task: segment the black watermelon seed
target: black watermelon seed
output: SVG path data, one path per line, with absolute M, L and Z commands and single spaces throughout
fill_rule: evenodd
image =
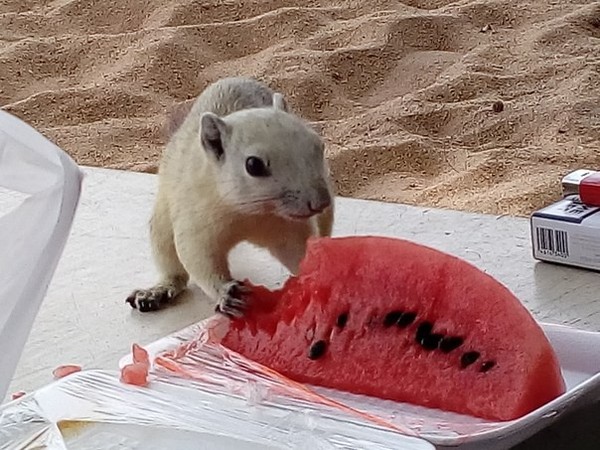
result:
M 424 349 L 429 350 L 433 350 L 437 349 L 439 345 L 443 338 L 443 336 L 444 335 L 432 333 L 434 334 L 429 334 L 423 337 L 419 342 Z
M 465 353 L 464 353 L 461 358 L 461 364 L 462 368 L 465 368 L 472 364 L 479 358 L 480 354 L 479 352 L 475 351 L 470 351 Z
M 463 337 L 454 336 L 450 336 L 442 339 L 442 340 L 439 346 L 441 351 L 444 353 L 449 353 L 462 345 L 464 341 Z
M 488 371 L 494 367 L 495 365 L 495 361 L 490 361 L 492 360 L 483 362 L 480 368 L 480 372 L 482 372 L 484 373 Z
M 405 314 L 404 312 L 396 322 L 397 326 L 401 328 L 403 328 L 408 326 L 413 323 L 416 318 L 417 314 L 413 312 L 406 312 Z
M 339 328 L 344 328 L 347 322 L 348 318 L 348 313 L 342 313 L 337 317 L 336 324 Z
M 399 318 L 401 317 L 402 313 L 401 311 L 392 311 L 385 316 L 384 321 L 383 323 L 385 327 L 389 327 L 398 321 Z
M 323 340 L 320 340 L 316 342 L 310 347 L 308 356 L 310 360 L 315 360 L 323 356 L 325 352 L 327 347 L 327 343 Z
M 419 325 L 419 326 L 416 333 L 416 341 L 421 342 L 424 337 L 430 334 L 433 328 L 433 325 L 429 322 L 424 322 Z

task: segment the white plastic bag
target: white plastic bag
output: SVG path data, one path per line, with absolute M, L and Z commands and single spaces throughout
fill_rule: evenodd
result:
M 0 399 L 4 398 L 36 316 L 65 245 L 79 200 L 83 174 L 73 160 L 63 151 L 30 126 L 6 112 L 0 110 L 0 341 L 3 345 L 0 354 Z M 9 200 L 14 200 L 15 196 L 26 197 L 21 204 L 7 213 Z

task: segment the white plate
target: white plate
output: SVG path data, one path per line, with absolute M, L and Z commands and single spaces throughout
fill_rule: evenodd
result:
M 540 408 L 516 420 L 504 422 L 490 422 L 476 418 L 408 404 L 375 399 L 317 387 L 310 387 L 319 393 L 358 410 L 376 415 L 402 428 L 407 428 L 433 444 L 438 448 L 450 447 L 463 449 L 472 448 L 483 448 L 487 449 L 508 448 L 526 439 L 554 422 L 565 413 L 587 405 L 600 399 L 600 333 L 590 332 L 556 324 L 540 323 L 558 356 L 567 390 L 564 394 Z M 196 336 L 204 327 L 207 321 L 202 321 L 144 347 L 153 355 L 173 350 Z M 129 355 L 120 360 L 120 367 L 132 361 Z

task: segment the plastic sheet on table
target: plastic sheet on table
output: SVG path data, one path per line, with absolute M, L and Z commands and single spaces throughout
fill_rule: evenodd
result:
M 0 450 L 66 449 L 87 450 L 106 449 L 173 449 L 266 450 L 284 449 L 315 450 L 356 449 L 368 448 L 375 450 L 391 449 L 432 450 L 431 444 L 419 439 L 401 436 L 389 431 L 343 421 L 341 416 L 336 419 L 324 417 L 312 408 L 267 407 L 253 400 L 252 387 L 247 387 L 249 395 L 240 397 L 225 395 L 196 382 L 182 383 L 181 378 L 165 375 L 155 375 L 149 387 L 139 387 L 120 383 L 117 371 L 82 371 L 65 378 L 0 408 Z
M 349 393 L 295 382 L 279 373 L 246 358 L 220 345 L 220 338 L 227 328 L 227 320 L 222 316 L 214 316 L 177 335 L 179 342 L 172 341 L 171 348 L 154 355 L 154 371 L 178 376 L 185 380 L 193 380 L 204 389 L 245 398 L 252 402 L 275 406 L 285 405 L 291 409 L 311 410 L 318 414 L 344 415 L 346 420 L 352 420 L 363 425 L 367 424 L 410 436 L 429 435 L 438 433 L 460 435 L 494 428 L 499 424 L 467 416 Z
M 227 327 L 227 319 L 221 316 L 214 316 L 146 346 L 154 362 L 153 374 L 161 376 L 179 377 L 179 381 L 172 381 L 183 386 L 194 384 L 194 388 L 242 398 L 253 404 L 266 405 L 275 408 L 310 411 L 318 417 L 327 417 L 351 422 L 361 426 L 388 430 L 397 434 L 422 438 L 440 446 L 450 447 L 482 444 L 491 450 L 508 436 L 516 443 L 556 420 L 565 412 L 600 398 L 600 354 L 573 355 L 572 348 L 597 348 L 600 343 L 600 334 L 552 324 L 541 324 L 558 354 L 568 390 L 565 394 L 531 413 L 516 420 L 501 422 L 493 422 L 470 416 L 360 395 L 295 382 L 220 345 L 220 340 Z M 129 361 L 127 357 L 121 360 L 121 366 Z

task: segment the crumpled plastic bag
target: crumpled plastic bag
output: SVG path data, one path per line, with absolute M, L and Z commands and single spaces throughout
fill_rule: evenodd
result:
M 4 398 L 36 316 L 43 300 L 67 240 L 78 204 L 83 180 L 83 173 L 72 159 L 62 150 L 26 123 L 4 111 L 0 111 L 0 342 L 4 343 L 0 356 L 0 399 Z M 9 200 L 14 200 L 24 198 L 16 208 L 8 210 Z

